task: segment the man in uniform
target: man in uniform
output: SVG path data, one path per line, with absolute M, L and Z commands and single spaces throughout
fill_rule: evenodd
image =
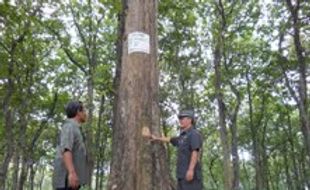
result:
M 156 141 L 169 142 L 178 148 L 177 159 L 177 169 L 176 174 L 178 182 L 177 190 L 202 190 L 202 175 L 200 159 L 200 154 L 202 146 L 202 138 L 199 132 L 195 129 L 194 124 L 195 118 L 193 110 L 184 110 L 179 113 L 178 117 L 180 125 L 180 135 L 176 137 L 157 137 L 151 134 L 151 139 Z
M 59 142 L 57 147 L 56 158 L 54 164 L 53 185 L 54 189 L 59 190 L 72 190 L 79 189 L 83 185 L 87 184 L 86 167 L 87 163 L 86 158 L 86 150 L 82 135 L 80 129 L 80 125 L 86 121 L 87 116 L 84 108 L 82 102 L 78 101 L 72 101 L 67 104 L 65 109 L 67 118 L 62 127 L 59 137 Z

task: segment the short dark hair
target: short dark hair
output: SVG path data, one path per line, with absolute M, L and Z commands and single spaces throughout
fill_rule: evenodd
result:
M 77 115 L 78 111 L 83 111 L 83 103 L 80 101 L 70 101 L 66 106 L 65 108 L 66 114 L 68 118 L 73 118 Z

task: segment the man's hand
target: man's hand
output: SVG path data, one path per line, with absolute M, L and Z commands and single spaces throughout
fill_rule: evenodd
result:
M 198 151 L 194 150 L 196 151 L 192 151 L 191 155 L 191 159 L 190 162 L 189 167 L 186 174 L 186 180 L 189 181 L 193 180 L 194 174 L 194 169 L 198 161 Z
M 194 170 L 189 169 L 188 171 L 187 169 L 186 178 L 186 179 L 188 182 L 193 180 L 194 174 Z
M 69 187 L 73 188 L 74 189 L 78 189 L 79 185 L 79 180 L 77 174 L 76 174 L 72 159 L 72 154 L 70 150 L 66 150 L 63 154 L 63 160 L 68 172 L 68 179 Z
M 156 135 L 151 135 L 151 140 L 154 141 L 160 141 L 160 137 L 154 136 Z
M 68 180 L 69 186 L 70 187 L 74 189 L 78 189 L 79 185 L 79 181 L 78 177 L 75 172 L 70 172 L 68 176 Z
M 166 142 L 166 143 L 170 142 L 170 137 L 166 137 L 164 136 L 160 137 L 153 135 L 151 135 L 151 141 L 155 141 Z

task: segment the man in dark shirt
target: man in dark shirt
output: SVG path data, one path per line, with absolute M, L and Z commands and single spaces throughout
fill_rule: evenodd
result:
M 181 131 L 179 136 L 170 138 L 168 137 L 158 137 L 151 135 L 151 139 L 160 141 L 165 142 L 169 142 L 178 148 L 177 159 L 177 169 L 176 174 L 178 182 L 178 190 L 202 190 L 202 176 L 200 158 L 200 153 L 202 146 L 202 138 L 199 132 L 195 129 L 194 124 L 195 117 L 194 116 L 194 112 L 191 110 L 183 110 L 178 115 L 180 126 Z
M 82 135 L 80 129 L 80 125 L 86 121 L 87 116 L 84 108 L 82 102 L 76 101 L 72 101 L 67 104 L 66 109 L 67 119 L 64 123 L 61 130 L 59 138 L 59 143 L 57 147 L 56 157 L 54 162 L 53 185 L 54 189 L 59 190 L 72 190 L 79 189 L 81 185 L 87 184 L 87 180 L 86 171 L 87 171 L 86 150 Z

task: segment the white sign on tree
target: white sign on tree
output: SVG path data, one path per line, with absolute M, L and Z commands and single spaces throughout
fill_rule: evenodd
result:
M 133 32 L 129 34 L 128 35 L 128 54 L 130 54 L 136 52 L 146 53 L 149 54 L 150 52 L 150 37 L 148 34 L 140 32 Z

